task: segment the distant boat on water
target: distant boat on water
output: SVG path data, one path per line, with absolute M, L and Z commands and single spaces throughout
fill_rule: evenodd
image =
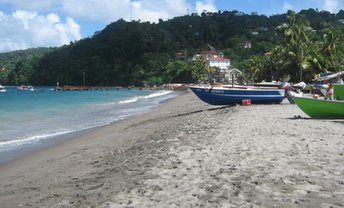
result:
M 4 86 L 0 84 L 0 92 L 6 92 L 7 91 L 5 87 Z
M 89 86 L 83 86 L 85 85 L 81 86 L 77 86 L 67 85 L 63 85 L 62 89 L 65 91 L 78 91 L 87 90 L 91 90 L 91 87 Z
M 33 86 L 29 85 L 20 85 L 22 86 L 18 86 L 17 89 L 19 90 L 30 91 L 34 91 L 34 90 Z
M 261 88 L 249 86 L 234 87 L 212 86 L 188 86 L 196 96 L 206 103 L 213 105 L 228 105 L 233 104 L 240 103 L 244 100 L 249 100 L 253 103 L 281 103 L 285 97 L 285 89 L 269 88 Z

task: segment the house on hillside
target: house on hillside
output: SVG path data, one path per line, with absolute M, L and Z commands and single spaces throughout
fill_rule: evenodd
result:
M 224 70 L 229 68 L 230 66 L 230 60 L 226 58 L 216 57 L 218 58 L 211 58 L 207 60 L 210 67 L 217 68 L 221 70 Z
M 211 58 L 224 58 L 224 57 L 223 53 L 218 51 L 212 50 L 210 51 L 206 51 L 202 52 L 201 56 L 202 56 L 204 60 L 207 60 Z
M 222 69 L 228 69 L 230 66 L 230 59 L 224 57 L 223 53 L 221 52 L 215 51 L 211 50 L 213 51 L 207 51 L 202 53 L 202 55 L 203 59 L 207 61 L 210 67 L 212 67 Z
M 239 70 L 235 68 L 229 68 L 227 69 L 223 69 L 220 71 L 221 73 L 222 80 L 221 81 L 229 83 L 233 83 L 236 84 L 238 83 L 238 79 L 242 74 L 243 73 Z
M 217 80 L 215 81 L 220 81 L 226 83 L 233 83 L 237 84 L 238 82 L 238 78 L 242 75 L 241 71 L 235 68 L 231 67 L 230 59 L 225 57 L 223 53 L 218 51 L 212 50 L 210 51 L 206 51 L 200 54 L 197 54 L 193 56 L 193 60 L 202 59 L 206 61 L 207 61 L 208 65 L 216 70 L 216 74 L 211 77 Z
M 252 43 L 248 41 L 245 41 L 243 44 L 243 48 L 247 49 L 251 49 L 252 47 Z

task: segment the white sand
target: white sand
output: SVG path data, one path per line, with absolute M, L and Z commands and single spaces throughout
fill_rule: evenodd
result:
M 156 111 L 109 126 L 63 144 L 37 153 L 0 167 L 0 207 L 180 207 L 344 207 L 344 120 L 311 120 L 295 106 L 285 102 L 279 105 L 261 105 L 226 107 L 207 105 L 196 98 L 191 92 L 164 104 Z M 302 119 L 294 119 L 296 115 L 301 115 Z

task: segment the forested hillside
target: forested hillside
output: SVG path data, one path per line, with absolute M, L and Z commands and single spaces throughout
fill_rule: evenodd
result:
M 47 53 L 51 52 L 56 48 L 31 48 L 33 49 L 21 50 L 5 53 L 0 53 L 0 84 L 27 84 L 31 81 L 30 79 L 34 70 L 37 69 L 40 58 Z
M 10 57 L 10 53 L 0 54 L 0 67 L 6 67 L 6 73 L 1 71 L 0 78 L 1 84 L 17 84 L 28 83 L 38 85 L 54 85 L 58 81 L 62 84 L 70 84 L 81 85 L 85 73 L 86 85 L 125 85 L 159 84 L 169 82 L 194 82 L 203 78 L 208 69 L 203 61 L 189 61 L 193 55 L 209 49 L 209 45 L 223 52 L 230 59 L 233 66 L 245 72 L 245 78 L 259 80 L 280 79 L 288 75 L 294 81 L 302 79 L 309 80 L 317 73 L 329 70 L 336 71 L 344 69 L 341 59 L 344 50 L 343 41 L 343 30 L 344 10 L 337 14 L 309 9 L 296 14 L 290 11 L 286 14 L 276 15 L 270 17 L 254 14 L 244 14 L 237 11 L 220 11 L 216 13 L 207 13 L 187 15 L 166 21 L 161 20 L 157 23 L 118 20 L 92 36 L 56 49 L 45 49 L 44 51 L 26 50 L 27 53 L 32 53 L 32 58 Z M 251 43 L 252 47 L 244 48 L 245 43 Z

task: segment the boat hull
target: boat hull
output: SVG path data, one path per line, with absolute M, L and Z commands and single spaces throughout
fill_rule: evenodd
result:
M 337 100 L 344 100 L 344 84 L 334 84 L 334 94 L 336 95 L 334 95 Z
M 6 92 L 6 88 L 0 84 L 0 92 Z
M 282 89 L 268 89 L 248 88 L 242 89 L 244 88 L 234 88 L 212 87 L 207 87 L 189 86 L 189 87 L 195 95 L 203 101 L 209 104 L 214 105 L 229 105 L 233 104 L 240 103 L 244 100 L 251 100 L 251 103 L 278 103 L 282 102 L 285 96 L 285 91 Z
M 344 118 L 344 101 L 338 101 L 326 100 L 310 98 L 299 97 L 295 97 L 294 100 L 298 107 L 306 114 L 312 118 Z

